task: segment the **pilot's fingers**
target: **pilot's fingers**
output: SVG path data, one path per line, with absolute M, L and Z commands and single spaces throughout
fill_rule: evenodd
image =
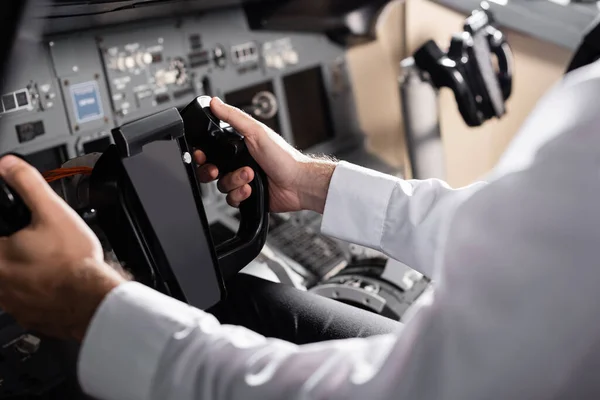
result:
M 200 150 L 195 150 L 193 154 L 194 160 L 197 163 L 195 164 L 201 165 L 205 164 L 207 160 L 206 156 L 204 152 Z
M 261 140 L 261 136 L 265 136 L 265 131 L 260 123 L 249 115 L 236 107 L 224 103 L 218 98 L 216 97 L 211 100 L 210 106 L 212 111 L 216 117 L 230 125 L 246 137 L 256 140 L 257 142 Z
M 58 195 L 53 191 L 41 175 L 35 168 L 16 156 L 8 155 L 0 159 L 0 175 L 4 180 L 22 199 L 33 215 L 37 215 L 45 217 L 60 214 L 61 209 Z
M 225 175 L 218 183 L 218 189 L 223 193 L 228 193 L 245 185 L 251 182 L 254 178 L 254 171 L 249 167 L 244 167 L 237 170 L 232 173 Z
M 226 200 L 229 205 L 233 207 L 239 207 L 240 203 L 250 197 L 252 190 L 250 185 L 246 184 L 232 191 L 227 195 Z
M 208 183 L 213 181 L 217 178 L 219 173 L 218 169 L 215 165 L 209 164 L 200 166 L 197 170 L 197 175 L 200 182 L 204 183 Z

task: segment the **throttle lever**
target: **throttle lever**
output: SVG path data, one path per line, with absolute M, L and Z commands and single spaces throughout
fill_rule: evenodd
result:
M 454 60 L 449 57 L 439 47 L 433 40 L 429 40 L 414 53 L 413 57 L 417 66 L 423 71 L 428 72 L 433 83 L 436 88 L 447 87 L 453 91 L 461 114 L 468 126 L 479 126 L 484 121 L 476 103 L 475 98 L 463 73 L 462 67 Z
M 492 26 L 493 17 L 482 2 L 482 9 L 474 11 L 466 20 L 461 33 L 453 36 L 448 53 L 444 53 L 433 40 L 426 41 L 413 55 L 414 62 L 421 71 L 428 73 L 432 83 L 436 88 L 447 87 L 453 91 L 462 117 L 468 126 L 481 126 L 487 119 L 500 117 L 506 113 L 505 103 L 512 91 L 512 52 L 502 32 Z M 497 71 L 493 69 L 492 54 L 496 56 L 498 63 Z

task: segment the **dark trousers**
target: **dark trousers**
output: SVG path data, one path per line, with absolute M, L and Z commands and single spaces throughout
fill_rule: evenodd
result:
M 395 332 L 401 328 L 402 324 L 388 318 L 333 300 L 297 289 L 288 285 L 278 284 L 245 274 L 239 274 L 227 283 L 228 298 L 209 310 L 223 324 L 241 325 L 264 336 L 282 339 L 297 344 L 312 343 L 327 340 L 362 337 Z

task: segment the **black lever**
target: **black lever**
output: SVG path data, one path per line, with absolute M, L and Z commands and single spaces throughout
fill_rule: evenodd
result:
M 210 110 L 211 96 L 200 96 L 181 111 L 185 129 L 185 138 L 189 146 L 194 149 L 200 149 L 206 154 L 207 162 L 217 166 L 221 176 L 234 171 L 244 166 L 248 166 L 253 169 L 255 177 L 250 184 L 252 191 L 251 196 L 240 204 L 240 225 L 235 237 L 217 246 L 216 251 L 222 273 L 225 279 L 239 271 L 241 265 L 246 265 L 257 257 L 265 243 L 268 231 L 269 213 L 269 197 L 267 176 L 249 153 L 244 140 L 244 136 L 228 125 L 219 120 Z
M 512 51 L 502 32 L 491 26 L 486 27 L 488 42 L 490 49 L 496 56 L 498 64 L 497 78 L 501 88 L 504 100 L 507 100 L 510 96 L 512 92 L 513 62 L 513 58 Z
M 433 40 L 429 40 L 415 52 L 413 56 L 415 63 L 420 69 L 429 73 L 432 82 L 436 88 L 447 87 L 453 91 L 456 100 L 461 114 L 468 126 L 480 126 L 483 122 L 483 116 L 479 110 L 470 86 L 459 63 L 463 62 L 461 57 L 457 57 L 459 62 L 450 58 L 447 54 L 443 52 Z
M 501 32 L 491 26 L 492 16 L 487 10 L 487 5 L 475 11 L 466 19 L 464 26 L 465 36 L 471 38 L 465 45 L 468 61 L 467 63 L 473 84 L 472 88 L 486 120 L 495 117 L 501 117 L 506 112 L 505 105 L 505 94 L 510 93 L 510 87 L 511 81 L 507 80 L 509 72 L 512 76 L 508 63 L 509 56 L 505 51 L 510 51 Z M 494 71 L 492 63 L 492 52 L 498 57 L 503 59 L 498 59 L 500 68 L 498 72 Z M 505 88 L 501 87 L 500 77 L 503 77 Z M 501 61 L 506 61 L 506 65 L 500 66 Z
M 465 21 L 463 32 L 453 36 L 448 52 L 442 51 L 434 41 L 430 40 L 418 49 L 413 56 L 416 65 L 423 71 L 428 73 L 435 88 L 448 87 L 453 91 L 461 114 L 468 126 L 478 126 L 487 120 L 494 117 L 500 117 L 506 112 L 505 101 L 510 97 L 512 89 L 512 52 L 502 32 L 492 26 L 493 19 L 486 6 L 482 5 L 482 9 L 474 11 Z M 492 54 L 497 58 L 497 71 L 495 71 L 492 62 Z

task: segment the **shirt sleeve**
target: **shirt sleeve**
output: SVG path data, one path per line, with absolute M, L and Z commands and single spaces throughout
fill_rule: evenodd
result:
M 440 234 L 456 208 L 470 196 L 485 185 L 485 182 L 480 182 L 458 189 L 451 188 L 443 181 L 437 179 L 419 180 L 405 180 L 345 162 L 340 162 L 336 168 L 332 177 L 326 201 L 321 228 L 323 233 L 336 238 L 378 250 L 428 276 L 432 276 L 435 255 L 441 248 Z

